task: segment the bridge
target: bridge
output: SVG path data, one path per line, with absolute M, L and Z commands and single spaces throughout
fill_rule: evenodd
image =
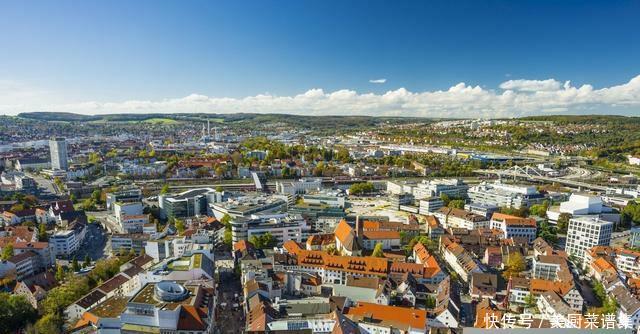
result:
M 522 166 L 515 166 L 505 170 L 486 169 L 474 170 L 474 173 L 489 175 L 496 175 L 501 178 L 506 177 L 520 178 L 535 181 L 542 181 L 552 183 L 557 183 L 569 186 L 586 189 L 601 191 L 611 190 L 612 188 L 608 187 L 584 182 L 556 177 L 550 177 L 542 175 L 538 170 L 529 166 L 520 167 Z

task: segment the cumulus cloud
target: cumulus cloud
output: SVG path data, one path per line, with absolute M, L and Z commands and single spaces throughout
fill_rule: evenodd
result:
M 38 98 L 31 98 L 23 103 L 15 103 L 16 93 L 11 101 L 5 101 L 0 90 L 0 114 L 14 114 L 18 112 L 40 110 L 73 112 L 89 114 L 126 113 L 178 113 L 182 112 L 211 113 L 281 113 L 305 115 L 354 115 L 440 117 L 511 117 L 545 113 L 586 112 L 592 113 L 609 112 L 626 113 L 640 111 L 640 74 L 629 81 L 619 85 L 597 89 L 590 85 L 573 86 L 569 81 L 562 83 L 554 79 L 542 80 L 511 80 L 501 83 L 498 90 L 484 88 L 478 85 L 456 84 L 445 90 L 413 92 L 401 87 L 381 94 L 361 93 L 348 89 L 329 92 L 316 88 L 297 95 L 287 96 L 264 94 L 240 98 L 211 97 L 206 95 L 194 94 L 179 98 L 170 98 L 158 100 L 132 100 L 120 102 L 102 102 L 88 101 L 76 103 L 30 103 Z
M 369 83 L 378 84 L 384 84 L 387 80 L 384 78 L 380 78 L 382 79 L 373 79 L 369 80 Z
M 504 90 L 513 90 L 529 92 L 542 91 L 553 91 L 561 89 L 561 83 L 553 79 L 541 80 L 534 80 L 519 79 L 515 80 L 511 80 L 504 82 L 499 87 Z

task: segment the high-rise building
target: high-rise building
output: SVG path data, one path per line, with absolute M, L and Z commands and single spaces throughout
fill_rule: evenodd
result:
M 68 165 L 67 144 L 65 138 L 55 137 L 57 138 L 53 138 L 49 141 L 51 160 L 51 168 L 55 170 L 68 170 Z
M 613 222 L 603 220 L 595 216 L 582 216 L 570 219 L 568 227 L 567 237 L 565 250 L 569 255 L 573 255 L 582 262 L 584 258 L 585 251 L 595 246 L 608 246 L 610 242 L 613 229 Z

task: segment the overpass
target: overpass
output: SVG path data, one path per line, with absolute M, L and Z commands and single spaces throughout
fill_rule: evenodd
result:
M 612 189 L 611 187 L 604 186 L 573 180 L 556 177 L 551 177 L 545 176 L 538 172 L 535 168 L 528 166 L 523 167 L 515 166 L 505 170 L 486 169 L 474 170 L 474 173 L 489 175 L 496 175 L 501 178 L 506 177 L 520 178 L 535 181 L 542 181 L 550 183 L 557 183 L 573 187 L 601 191 L 606 191 Z

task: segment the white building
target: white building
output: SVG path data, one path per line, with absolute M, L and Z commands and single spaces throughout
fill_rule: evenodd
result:
M 68 170 L 68 161 L 67 144 L 65 138 L 52 138 L 49 142 L 50 151 L 51 159 L 51 168 L 61 170 Z
M 619 214 L 614 213 L 611 208 L 604 205 L 601 196 L 583 193 L 575 193 L 570 196 L 569 200 L 560 204 L 560 206 L 550 207 L 546 212 L 549 222 L 556 223 L 562 213 L 570 214 L 572 217 L 587 215 L 598 215 L 602 218 L 609 221 L 616 222 L 619 220 Z
M 600 245 L 605 246 L 609 245 L 614 224 L 612 222 L 603 220 L 597 217 L 591 216 L 582 216 L 570 219 L 568 228 L 566 245 L 565 249 L 569 255 L 572 255 L 578 258 L 582 262 L 584 260 L 585 252 L 592 247 Z
M 498 229 L 502 231 L 506 239 L 515 238 L 526 238 L 530 244 L 536 237 L 537 225 L 535 219 L 531 218 L 524 218 L 498 213 L 493 213 L 490 222 L 490 227 L 493 229 Z
M 318 178 L 303 178 L 296 181 L 276 181 L 276 192 L 283 194 L 296 195 L 300 194 L 304 194 L 311 191 L 320 191 L 322 186 L 322 179 Z
M 540 203 L 544 200 L 544 196 L 538 192 L 535 186 L 528 186 L 497 183 L 483 183 L 473 187 L 468 190 L 468 196 L 472 203 L 478 203 L 518 209 L 522 207 L 528 207 L 533 204 Z

